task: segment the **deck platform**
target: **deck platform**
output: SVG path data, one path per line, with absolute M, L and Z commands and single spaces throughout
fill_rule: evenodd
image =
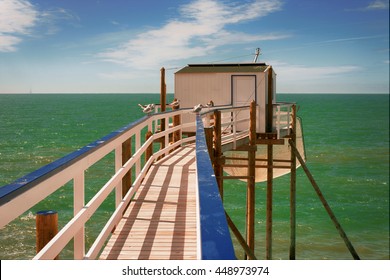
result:
M 126 260 L 139 259 L 144 260 L 197 259 L 198 236 L 197 221 L 196 178 L 195 148 L 193 145 L 180 148 L 153 164 L 143 182 L 100 256 L 100 259 L 117 259 Z

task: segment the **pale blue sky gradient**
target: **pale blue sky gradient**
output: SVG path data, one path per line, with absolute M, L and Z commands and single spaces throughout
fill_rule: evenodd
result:
M 167 92 L 173 92 L 173 73 L 188 63 L 231 62 L 252 62 L 256 47 L 262 48 L 259 61 L 273 65 L 277 75 L 277 92 L 288 93 L 389 93 L 389 0 L 383 0 L 208 0 L 166 0 L 162 1 L 148 0 L 0 0 L 0 93 L 124 93 L 158 93 L 160 86 L 160 68 L 165 66 L 167 75 Z

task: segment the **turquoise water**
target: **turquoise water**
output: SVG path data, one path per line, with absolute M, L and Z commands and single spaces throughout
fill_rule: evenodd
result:
M 278 101 L 296 101 L 300 108 L 298 115 L 302 116 L 308 166 L 332 209 L 362 259 L 389 259 L 389 95 L 351 95 L 279 94 Z M 141 117 L 137 103 L 159 103 L 159 94 L 48 95 L 0 95 L 0 187 L 117 129 Z M 303 170 L 299 168 L 297 178 L 297 259 L 351 259 L 351 256 L 315 193 Z M 35 255 L 35 212 L 45 209 L 58 210 L 60 228 L 72 215 L 72 187 L 67 185 L 8 225 L 0 231 L 0 259 L 29 259 Z M 274 180 L 273 259 L 288 259 L 289 237 L 289 175 Z M 244 232 L 245 212 L 245 182 L 225 181 L 225 208 L 239 228 Z M 261 259 L 265 257 L 265 183 L 256 185 L 256 255 Z M 103 162 L 92 167 L 86 174 L 87 201 L 113 172 L 111 153 Z M 101 225 L 108 217 L 114 206 L 111 198 L 99 211 L 87 225 L 87 246 L 91 245 Z M 71 243 L 60 256 L 63 260 L 72 257 Z M 235 244 L 237 256 L 242 259 L 242 250 Z

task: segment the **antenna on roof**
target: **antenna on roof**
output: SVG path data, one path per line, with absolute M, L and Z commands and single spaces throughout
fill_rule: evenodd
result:
M 256 50 L 254 60 L 253 62 L 256 63 L 259 55 L 262 54 L 260 52 L 260 48 L 256 48 Z

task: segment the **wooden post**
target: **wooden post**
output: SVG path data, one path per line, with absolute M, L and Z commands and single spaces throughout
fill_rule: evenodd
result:
M 205 130 L 205 134 L 208 151 L 210 157 L 210 161 L 213 162 L 214 162 L 214 157 L 213 140 L 213 128 L 211 127 L 205 127 L 204 130 Z
M 272 259 L 272 214 L 273 192 L 273 144 L 267 144 L 267 179 L 266 218 L 266 260 Z M 268 91 L 267 100 L 268 98 L 267 107 L 267 112 L 266 133 L 272 133 L 273 127 L 273 75 L 273 71 L 271 65 L 268 70 Z
M 131 138 L 129 138 L 129 139 L 122 143 L 122 165 L 126 163 L 131 157 Z M 127 174 L 122 178 L 122 197 L 123 199 L 130 188 L 132 183 L 132 175 L 131 168 Z
M 163 66 L 161 69 L 161 77 L 160 82 L 161 80 L 160 87 L 160 98 L 161 108 L 161 112 L 165 112 L 166 110 L 166 93 L 165 74 L 165 69 Z M 165 129 L 165 118 L 161 119 L 161 131 L 164 131 Z
M 250 125 L 249 140 L 248 163 L 248 169 L 247 192 L 247 215 L 246 219 L 247 233 L 247 242 L 248 246 L 252 252 L 254 252 L 255 244 L 255 176 L 256 168 L 255 170 L 256 160 L 256 104 L 253 100 L 250 105 Z M 247 256 L 248 259 L 252 259 L 251 256 Z
M 145 162 L 147 162 L 149 160 L 153 153 L 153 142 L 151 145 L 146 148 L 145 155 Z M 154 134 L 150 131 L 148 131 L 145 136 L 145 139 L 147 140 Z
M 56 211 L 49 210 L 47 211 L 40 211 L 36 213 L 36 251 L 37 253 L 42 250 L 45 246 L 58 232 L 58 215 Z M 54 259 L 58 259 L 58 255 L 57 257 Z
M 181 123 L 181 118 L 180 114 L 173 116 L 173 125 L 174 127 L 180 125 Z M 181 135 L 180 131 L 177 131 L 173 133 L 173 142 L 176 142 L 180 140 L 181 139 Z M 179 103 L 178 105 L 174 106 L 172 106 L 172 110 L 178 110 L 180 107 Z M 177 101 L 176 97 L 174 100 L 175 101 Z
M 273 145 L 268 143 L 267 148 L 267 183 L 266 206 L 266 259 L 271 261 L 272 257 L 272 227 L 273 195 Z
M 223 200 L 223 181 L 222 177 L 223 173 L 222 157 L 222 153 L 221 132 L 221 112 L 219 111 L 215 111 L 214 114 L 215 125 L 214 126 L 214 138 L 215 156 L 214 167 L 214 171 L 218 185 L 221 197 Z
M 267 97 L 268 101 L 267 106 L 267 117 L 266 128 L 266 132 L 270 133 L 272 132 L 273 118 L 273 90 L 274 92 L 273 85 L 273 73 L 272 66 L 269 66 L 268 75 L 268 93 Z
M 291 162 L 290 185 L 290 245 L 289 256 L 290 260 L 296 260 L 296 158 L 295 154 L 291 148 Z M 291 140 L 295 145 L 296 141 L 296 106 L 295 103 L 292 107 L 292 121 Z
M 318 196 L 329 216 L 333 222 L 340 235 L 344 241 L 351 254 L 355 260 L 359 260 L 360 258 L 354 248 L 352 244 L 348 238 L 345 232 L 338 221 L 326 200 L 323 195 L 320 189 L 309 170 L 305 162 L 301 156 L 294 143 L 290 140 L 289 141 L 290 145 L 292 149 L 300 163 L 308 178 L 316 192 Z

